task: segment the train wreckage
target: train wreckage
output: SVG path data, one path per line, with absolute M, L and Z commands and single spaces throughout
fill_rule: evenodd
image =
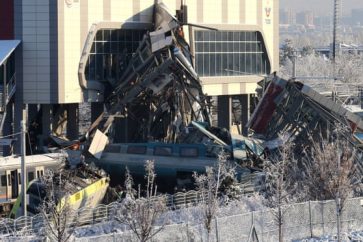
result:
M 85 137 L 91 141 L 88 151 L 94 156 L 87 161 L 94 162 L 111 174 L 111 183 L 119 178 L 127 165 L 134 174 L 139 174 L 146 159 L 155 159 L 156 172 L 165 178 L 170 177 L 183 180 L 190 178 L 193 171 L 203 172 L 206 166 L 214 165 L 218 153 L 224 150 L 241 175 L 261 169 L 270 152 L 291 139 L 307 140 L 303 137 L 316 131 L 325 129 L 333 123 L 339 123 L 352 130 L 351 138 L 357 144 L 359 134 L 363 129 L 363 122 L 359 116 L 349 111 L 341 105 L 315 91 L 308 86 L 293 80 L 289 81 L 273 77 L 266 89 L 247 126 L 251 132 L 251 136 L 231 135 L 227 130 L 211 126 L 210 110 L 212 105 L 202 91 L 200 79 L 194 69 L 190 48 L 183 36 L 183 23 L 172 15 L 162 2 L 154 7 L 154 30 L 145 34 L 119 80 L 108 81 L 106 86 L 111 86 L 113 91 L 109 94 L 106 105 L 107 111 L 96 120 Z M 125 118 L 134 123 L 131 128 L 133 135 L 129 137 L 132 143 L 120 143 L 113 139 L 119 130 L 115 121 L 120 117 Z M 169 183 L 172 187 L 177 183 Z
M 176 180 L 190 180 L 194 172 L 204 172 L 206 166 L 213 166 L 219 153 L 223 150 L 227 153 L 234 165 L 237 165 L 238 174 L 250 173 L 250 169 L 245 169 L 233 160 L 247 160 L 247 153 L 245 148 L 246 138 L 240 136 L 233 139 L 227 130 L 211 126 L 210 108 L 211 104 L 202 90 L 201 82 L 194 68 L 189 45 L 184 38 L 183 23 L 171 14 L 163 3 L 157 3 L 154 7 L 154 29 L 146 33 L 121 76 L 120 80 L 108 80 L 103 85 L 107 87 L 111 86 L 113 91 L 108 95 L 106 104 L 107 112 L 103 113 L 92 125 L 85 137 L 91 142 L 88 150 L 94 158 L 87 156 L 86 160 L 94 163 L 111 174 L 111 183 L 117 183 L 127 165 L 133 175 L 141 175 L 141 170 L 146 159 L 154 159 L 156 172 L 165 179 L 169 177 L 175 182 L 168 182 L 169 188 L 174 188 L 177 184 Z M 128 128 L 132 130 L 129 139 L 133 143 L 119 143 L 116 138 L 120 129 L 117 128 L 119 124 L 118 119 L 127 119 L 130 124 Z

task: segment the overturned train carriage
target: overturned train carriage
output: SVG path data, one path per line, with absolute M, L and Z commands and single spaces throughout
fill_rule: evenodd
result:
M 306 146 L 310 137 L 322 134 L 328 130 L 332 130 L 339 126 L 343 127 L 342 132 L 344 132 L 343 136 L 348 138 L 351 143 L 357 147 L 360 147 L 359 141 L 354 137 L 363 132 L 363 121 L 360 116 L 347 110 L 344 106 L 336 102 L 332 99 L 320 94 L 309 86 L 293 80 L 288 81 L 283 79 L 275 78 L 269 84 L 263 96 L 251 117 L 248 124 L 249 129 L 253 132 L 253 137 L 257 137 L 263 140 L 262 147 L 268 151 L 273 150 L 283 145 L 290 140 L 294 140 L 297 148 Z M 358 167 L 363 173 L 363 168 L 359 161 Z
M 255 133 L 263 136 L 265 140 L 271 140 L 279 137 L 279 134 L 287 133 L 291 136 L 302 135 L 313 132 L 320 128 L 323 130 L 323 125 L 339 123 L 351 129 L 352 133 L 363 129 L 363 120 L 357 115 L 349 111 L 341 105 L 326 97 L 320 94 L 307 85 L 298 82 L 275 78 L 268 86 L 262 98 L 250 119 L 248 126 Z
M 51 177 L 45 178 L 37 178 L 28 184 L 27 193 L 28 200 L 27 209 L 28 216 L 33 216 L 42 212 L 48 213 L 48 210 L 54 209 L 52 203 L 56 204 L 56 208 L 59 213 L 67 213 L 66 216 L 71 216 L 73 212 L 82 209 L 90 209 L 95 207 L 102 202 L 109 186 L 109 177 L 103 171 L 93 167 L 90 167 L 84 164 L 80 164 L 77 168 L 64 170 L 63 169 L 55 171 Z M 22 216 L 23 207 L 21 193 L 15 203 L 10 213 L 10 218 L 17 218 Z M 92 211 L 88 211 L 81 213 L 84 217 L 92 215 Z M 69 218 L 69 220 L 78 220 L 81 218 L 77 218 Z

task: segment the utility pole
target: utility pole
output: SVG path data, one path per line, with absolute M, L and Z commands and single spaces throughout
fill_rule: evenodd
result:
M 341 210 L 342 212 L 341 205 L 340 188 L 341 188 L 340 179 L 340 169 L 341 165 L 340 158 L 342 156 L 339 156 L 337 160 L 338 179 L 339 183 L 337 192 L 336 197 L 336 207 L 337 225 L 337 238 L 338 242 L 341 242 L 340 232 L 341 228 Z
M 21 215 L 26 216 L 27 216 L 27 205 L 26 186 L 27 180 L 25 159 L 26 153 L 26 125 L 24 119 L 24 114 L 23 117 L 23 121 L 22 119 L 20 123 L 21 127 L 21 141 L 20 139 L 21 145 L 21 187 L 23 214 Z
M 336 46 L 338 41 L 337 34 L 339 22 L 339 16 L 340 10 L 339 12 L 340 6 L 340 0 L 334 0 L 334 11 L 333 28 L 333 44 L 332 49 L 333 47 L 332 59 L 333 63 L 335 63 L 336 55 Z

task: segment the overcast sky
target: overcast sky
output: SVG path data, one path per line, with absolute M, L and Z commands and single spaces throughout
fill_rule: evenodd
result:
M 318 14 L 322 14 L 327 15 L 331 14 L 333 11 L 333 4 L 334 0 L 280 0 L 280 8 L 291 8 L 297 10 L 295 11 L 304 10 L 312 10 Z M 343 14 L 350 14 L 351 9 L 356 8 L 363 8 L 363 0 L 340 0 L 343 4 Z

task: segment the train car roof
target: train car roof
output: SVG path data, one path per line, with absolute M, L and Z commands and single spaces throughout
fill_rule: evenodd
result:
M 30 155 L 25 157 L 25 160 L 26 164 L 31 164 L 44 162 L 55 161 L 63 159 L 67 157 L 67 153 L 46 153 L 48 154 Z M 0 167 L 13 166 L 19 165 L 20 167 L 21 161 L 21 156 L 19 155 L 14 155 L 10 156 L 2 157 L 0 159 Z

